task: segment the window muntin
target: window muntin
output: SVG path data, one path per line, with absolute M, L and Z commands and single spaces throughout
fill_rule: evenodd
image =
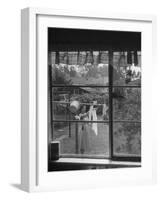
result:
M 97 120 L 103 122 L 109 119 L 108 112 L 108 107 L 109 102 L 108 97 L 108 88 L 100 87 L 99 88 L 95 87 L 53 87 L 52 90 L 52 118 L 54 121 L 57 120 L 61 121 L 67 120 L 65 121 L 71 120 L 75 120 L 75 114 L 79 114 L 79 110 L 77 113 L 73 113 L 70 107 L 71 103 L 74 101 L 78 101 L 79 103 L 79 108 L 84 105 L 88 107 L 88 111 L 91 105 L 92 107 L 93 102 L 95 102 L 96 112 L 97 116 Z
M 118 157 L 126 158 L 141 157 L 141 52 L 137 51 L 130 51 L 126 52 L 113 52 L 113 77 L 112 88 L 113 86 L 112 95 L 112 100 L 113 104 L 112 106 L 113 126 L 112 141 L 113 155 L 116 159 Z
M 52 109 L 53 131 L 52 136 L 53 140 L 59 141 L 61 149 L 60 148 L 60 153 L 62 156 L 68 154 L 69 156 L 73 154 L 85 156 L 86 155 L 107 156 L 109 152 L 108 150 L 109 145 L 108 134 L 109 129 L 108 122 L 109 118 L 108 113 L 109 115 L 108 106 L 108 88 L 103 88 L 91 87 L 93 88 L 87 87 L 83 88 L 77 87 L 53 87 Z M 86 106 L 87 108 L 86 112 L 90 113 L 90 109 L 93 104 L 93 102 L 97 102 L 94 106 L 96 110 L 96 119 L 89 118 L 89 114 L 87 119 L 81 118 L 76 118 L 76 116 L 79 116 L 81 107 Z M 71 112 L 70 104 L 75 101 L 80 101 L 80 109 L 76 113 Z M 81 143 L 83 142 L 85 143 L 84 152 L 81 152 Z M 81 136 L 85 130 L 86 140 Z M 95 125 L 98 132 L 93 131 Z
M 50 64 L 52 75 L 51 73 L 52 101 L 52 139 L 60 142 L 60 153 L 63 157 L 63 155 L 69 155 L 69 156 L 74 154 L 84 156 L 88 155 L 89 156 L 95 155 L 98 156 L 108 156 L 109 152 L 108 125 L 109 116 L 108 115 L 108 106 L 109 102 L 108 97 L 108 82 L 108 51 L 101 52 L 95 51 L 91 53 L 90 51 L 83 52 L 50 52 L 50 58 L 51 62 Z M 74 101 L 79 101 L 80 106 L 88 106 L 88 112 L 94 101 L 96 105 L 95 104 L 97 118 L 94 124 L 94 119 L 87 121 L 83 119 L 76 119 L 75 116 L 79 115 L 79 111 L 76 113 L 72 113 L 70 109 L 70 104 Z M 82 132 L 81 129 L 88 129 L 87 139 L 87 143 L 83 153 L 82 154 L 81 146 L 82 140 L 81 136 Z M 97 126 L 97 135 L 92 130 L 93 125 Z M 63 57 L 68 56 L 67 60 Z M 59 59 L 55 57 L 58 55 Z M 102 61 L 102 63 L 98 62 Z
M 141 86 L 141 52 L 139 51 L 126 51 L 124 52 L 113 52 L 113 86 L 125 86 L 123 87 L 130 86 Z
M 108 51 L 91 51 L 93 52 L 87 51 L 80 51 L 76 52 L 51 52 L 49 57 L 50 61 L 49 63 L 52 67 L 52 74 L 53 84 L 78 85 L 89 85 L 104 86 L 108 85 Z
M 74 122 L 70 122 L 70 128 L 69 126 L 69 122 L 54 122 L 53 125 L 53 130 L 54 134 L 53 135 L 53 139 L 60 142 L 60 155 L 62 156 L 66 156 L 68 155 L 69 157 L 74 155 L 84 157 L 89 156 L 87 157 L 93 156 L 91 157 L 97 156 L 108 157 L 109 155 L 108 146 L 109 148 L 108 141 L 108 134 L 109 130 L 108 123 L 97 123 L 98 132 L 96 136 L 96 134 L 92 129 L 92 124 L 94 124 L 95 123 L 81 122 L 76 122 L 72 121 Z M 81 130 L 84 126 L 84 129 L 87 129 L 88 133 L 85 137 L 86 138 L 82 138 L 82 130 Z
M 56 137 L 62 132 L 64 136 L 69 135 L 69 137 L 61 141 L 61 154 L 69 154 L 69 156 L 73 154 L 79 155 L 80 153 L 78 149 L 76 149 L 76 141 L 72 135 L 74 136 L 75 119 L 73 115 L 68 113 L 69 103 L 73 100 L 77 100 L 82 98 L 87 91 L 89 97 L 89 93 L 96 93 L 98 92 L 101 97 L 102 95 L 100 91 L 106 96 L 106 103 L 109 107 L 108 98 L 109 92 L 108 90 L 109 84 L 108 80 L 109 76 L 108 70 L 109 68 L 108 59 L 105 59 L 107 63 L 102 64 L 103 68 L 100 67 L 98 63 L 92 64 L 98 60 L 91 62 L 91 58 L 88 58 L 90 61 L 79 66 L 84 73 L 80 73 L 69 65 L 69 61 L 70 59 L 70 63 L 73 57 L 75 61 L 82 60 L 78 56 L 82 53 L 82 55 L 86 55 L 86 62 L 87 60 L 87 55 L 91 57 L 90 52 L 79 52 L 73 52 L 74 57 L 69 56 L 72 52 L 60 52 L 59 55 L 63 55 L 68 53 L 69 59 L 68 61 L 63 61 L 60 64 L 60 58 L 57 64 L 51 63 L 52 75 L 52 87 L 53 121 L 53 140 L 59 140 L 59 137 Z M 119 57 L 123 54 L 119 52 L 114 52 L 113 57 L 113 82 L 112 86 L 113 118 L 113 124 L 112 141 L 109 141 L 109 126 L 108 122 L 109 118 L 109 113 L 107 113 L 105 118 L 99 118 L 96 120 L 100 120 L 99 129 L 103 132 L 101 126 L 106 125 L 107 135 L 100 143 L 95 140 L 96 146 L 100 145 L 102 143 L 105 148 L 100 150 L 93 148 L 93 150 L 86 150 L 85 155 L 92 155 L 103 156 L 109 155 L 109 149 L 110 147 L 109 142 L 114 144 L 110 146 L 114 149 L 112 155 L 117 156 L 123 155 L 130 156 L 135 153 L 132 150 L 128 152 L 128 148 L 123 147 L 124 151 L 122 150 L 118 141 L 122 138 L 129 138 L 130 132 L 128 132 L 128 122 L 127 122 L 119 126 L 123 127 L 117 129 L 118 123 L 125 120 L 130 121 L 130 120 L 139 121 L 141 117 L 140 113 L 141 107 L 141 96 L 140 92 L 141 74 L 134 79 L 134 75 L 127 83 L 126 78 L 127 78 L 126 74 L 127 68 L 124 68 L 118 64 L 120 61 Z M 136 92 L 138 95 L 136 102 L 132 102 L 130 106 L 129 100 Z M 131 111 L 132 116 L 124 112 L 124 109 L 130 107 L 130 109 L 137 112 L 136 117 L 134 112 Z M 137 131 L 136 138 L 140 140 L 141 131 Z M 87 103 L 91 103 L 96 99 L 92 96 L 89 102 Z M 119 95 L 121 94 L 126 99 L 122 100 Z M 105 51 L 104 57 L 109 55 L 107 51 Z M 72 73 L 68 73 L 67 70 L 68 66 Z M 56 57 L 54 60 L 52 57 L 51 61 L 56 63 Z M 56 52 L 53 52 L 50 54 L 56 56 Z M 80 139 L 78 135 L 78 139 L 77 143 L 80 143 Z M 94 54 L 98 56 L 100 52 L 97 52 Z M 96 76 L 96 72 L 99 73 L 99 77 Z M 118 106 L 120 110 L 120 114 L 118 114 Z M 125 144 L 120 144 L 123 146 L 127 146 L 126 142 Z M 69 150 L 67 144 L 71 144 Z M 82 124 L 87 122 L 76 122 Z M 140 153 L 137 152 L 136 155 L 140 156 Z M 59 106 L 58 110 L 54 109 Z M 94 64 L 95 68 L 92 68 Z M 81 89 L 84 92 L 80 92 Z M 100 60 L 103 59 L 99 57 Z M 77 56 L 77 60 L 75 57 Z M 125 57 L 126 59 L 126 52 Z M 56 74 L 58 77 L 57 79 Z M 125 126 L 127 129 L 126 131 Z

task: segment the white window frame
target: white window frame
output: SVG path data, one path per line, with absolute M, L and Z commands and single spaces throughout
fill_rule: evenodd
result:
M 44 178 L 41 182 L 39 181 L 42 175 L 41 167 L 38 154 L 41 148 L 46 151 L 39 141 L 39 123 L 38 118 L 40 118 L 39 107 L 38 102 L 40 97 L 38 93 L 39 83 L 39 66 L 37 61 L 38 51 L 36 43 L 37 43 L 37 17 L 41 15 L 47 18 L 56 17 L 65 17 L 77 20 L 78 19 L 94 20 L 102 23 L 104 20 L 125 21 L 129 24 L 133 22 L 138 23 L 143 22 L 151 24 L 149 39 L 151 49 L 148 53 L 149 57 L 146 57 L 151 64 L 153 60 L 153 69 L 155 68 L 156 34 L 156 20 L 155 16 L 149 15 L 143 15 L 117 14 L 106 13 L 101 11 L 97 12 L 71 11 L 58 10 L 38 8 L 27 8 L 22 10 L 21 25 L 21 44 L 22 46 L 21 63 L 22 68 L 21 73 L 21 131 L 22 136 L 21 143 L 21 183 L 22 189 L 30 192 L 35 191 L 47 191 L 65 189 L 96 187 L 111 185 L 126 184 L 131 184 L 154 183 L 156 179 L 155 149 L 154 147 L 155 133 L 150 135 L 149 132 L 153 130 L 151 125 L 147 122 L 153 121 L 152 116 L 149 119 L 141 120 L 147 123 L 143 123 L 143 149 L 142 154 L 145 160 L 145 163 L 143 158 L 143 166 L 139 169 L 130 169 L 122 170 L 118 169 L 114 171 L 112 169 L 108 170 L 96 170 L 89 170 L 73 172 L 64 172 L 58 173 L 54 172 L 43 174 Z M 144 70 L 144 64 L 143 69 L 144 78 L 142 82 L 143 90 L 146 94 L 142 97 L 144 102 L 147 94 L 146 89 L 148 81 L 151 76 L 149 65 L 147 63 L 147 69 Z M 146 111 L 147 105 L 142 108 L 146 116 Z M 148 85 L 149 91 L 153 86 Z M 86 183 L 83 181 L 86 176 Z M 144 134 L 145 130 L 149 134 Z M 145 60 L 144 55 L 143 57 L 143 63 Z M 149 105 L 152 104 L 148 100 Z M 150 155 L 148 159 L 147 153 Z

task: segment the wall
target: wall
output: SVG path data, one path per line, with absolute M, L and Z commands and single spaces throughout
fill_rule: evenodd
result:
M 160 104 L 161 100 L 160 91 L 161 77 L 160 79 L 161 70 L 158 68 L 161 63 L 159 56 L 161 40 L 159 36 L 161 35 L 161 15 L 159 3 L 159 0 L 137 0 L 133 1 L 123 0 L 121 1 L 117 0 L 113 1 L 101 0 L 92 1 L 88 0 L 81 0 L 77 1 L 71 0 L 66 1 L 64 0 L 38 0 L 40 1 L 32 0 L 5 0 L 1 1 L 0 14 L 0 23 L 1 27 L 0 36 L 0 53 L 1 57 L 0 59 L 1 63 L 0 67 L 1 71 L 0 76 L 0 89 L 1 93 L 0 104 L 0 126 L 1 130 L 0 132 L 1 136 L 0 145 L 0 162 L 1 160 L 0 169 L 0 195 L 1 199 L 17 199 L 15 200 L 24 199 L 51 199 L 55 198 L 64 199 L 128 199 L 132 200 L 135 199 L 159 199 L 159 195 L 161 197 L 160 189 L 161 183 L 161 172 L 158 170 L 158 184 L 154 186 L 120 187 L 81 191 L 71 191 L 51 193 L 28 194 L 18 189 L 18 185 L 20 181 L 20 49 L 20 9 L 26 7 L 51 7 L 57 9 L 99 10 L 122 13 L 123 12 L 128 13 L 155 14 L 158 19 L 157 35 L 158 35 L 157 47 L 158 55 L 158 67 L 152 71 L 152 77 L 156 77 L 148 82 L 157 84 L 153 91 L 149 91 L 149 95 L 152 96 L 154 115 L 156 122 L 154 125 L 154 129 L 158 134 L 157 142 L 161 140 L 159 120 L 161 108 Z M 161 149 L 158 144 L 158 159 L 161 151 Z M 161 162 L 158 160 L 158 169 L 161 168 Z

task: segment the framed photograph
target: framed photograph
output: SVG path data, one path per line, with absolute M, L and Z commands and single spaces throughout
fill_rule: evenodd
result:
M 114 14 L 99 12 L 92 13 L 76 11 L 67 11 L 33 8 L 22 9 L 21 25 L 22 35 L 21 40 L 22 48 L 21 63 L 22 67 L 21 76 L 21 106 L 22 116 L 21 129 L 22 135 L 21 148 L 21 181 L 22 189 L 30 192 L 35 191 L 47 191 L 78 188 L 101 187 L 126 184 L 141 184 L 154 183 L 156 179 L 155 162 L 155 134 L 153 124 L 154 118 L 151 114 L 152 110 L 150 94 L 154 87 L 151 83 L 151 72 L 155 67 L 155 16 L 146 16 Z

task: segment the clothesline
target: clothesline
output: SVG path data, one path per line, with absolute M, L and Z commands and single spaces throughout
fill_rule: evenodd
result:
M 64 104 L 70 104 L 71 102 L 57 101 L 52 101 L 52 102 Z M 79 103 L 82 105 L 103 105 L 105 104 L 100 104 L 86 103 Z

